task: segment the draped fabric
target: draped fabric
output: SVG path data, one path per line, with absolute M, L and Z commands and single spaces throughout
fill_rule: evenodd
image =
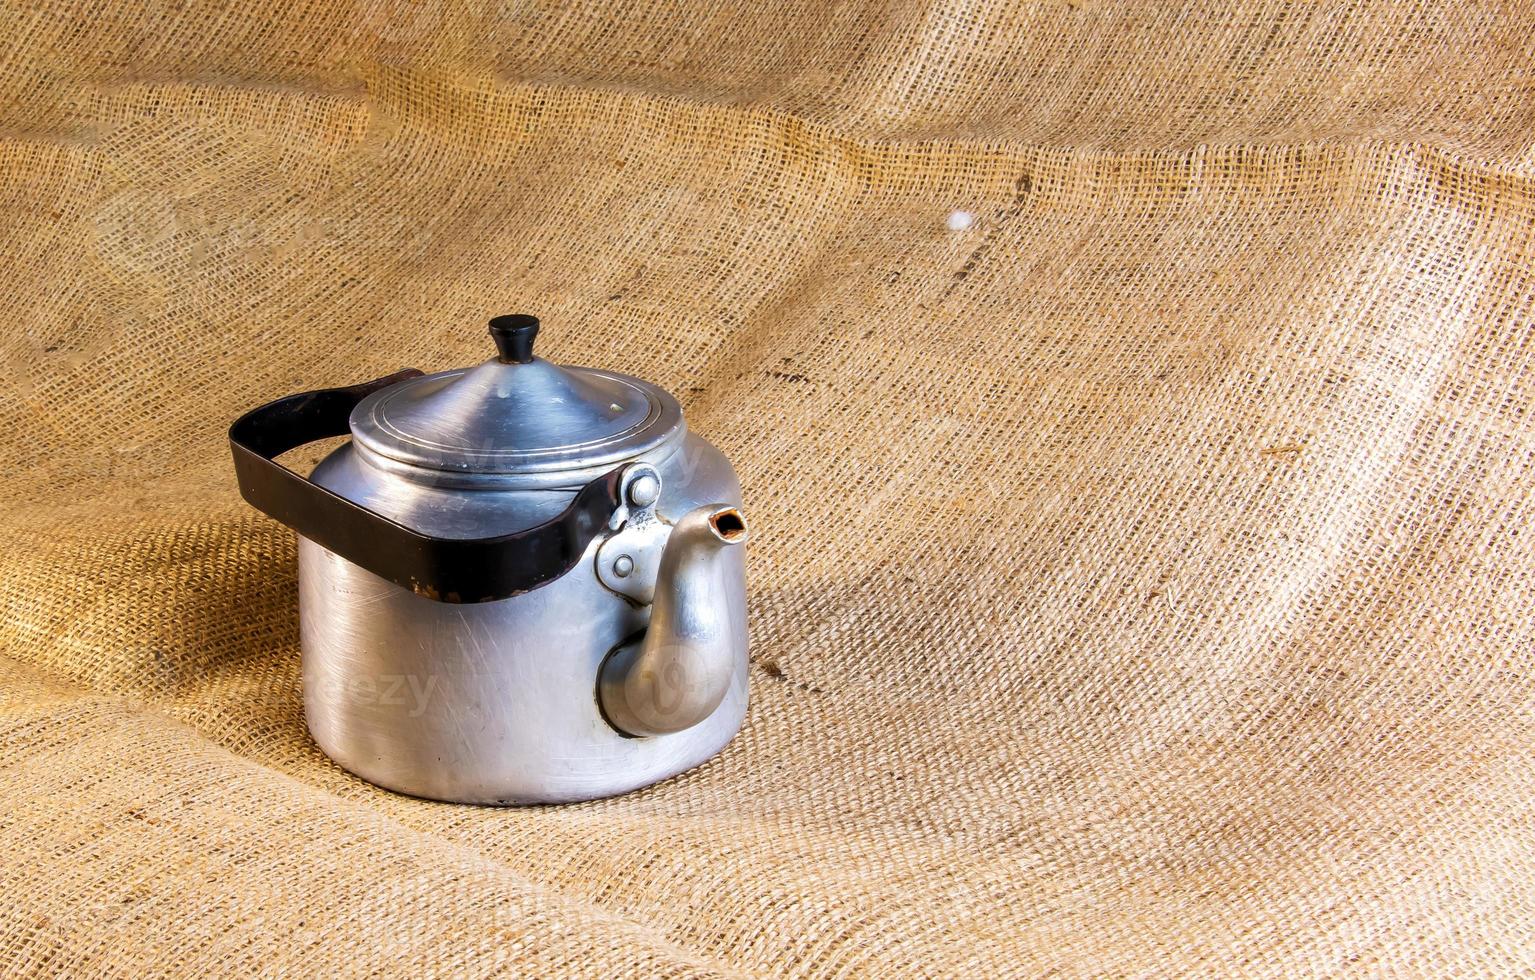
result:
M 16 5 L 5 11 L 0 84 L 0 972 L 117 975 L 866 975 L 1506 973 L 1535 971 L 1535 541 L 1535 11 L 1519 4 L 903 0 L 711 2 L 189 2 Z M 224 433 L 242 411 L 286 393 L 483 360 L 487 315 L 536 312 L 544 357 L 642 376 L 678 394 L 691 427 L 724 450 L 741 474 L 750 521 L 751 704 L 744 731 L 715 761 L 639 793 L 581 805 L 501 810 L 424 802 L 375 789 L 327 761 L 303 730 L 293 534 L 241 503 Z

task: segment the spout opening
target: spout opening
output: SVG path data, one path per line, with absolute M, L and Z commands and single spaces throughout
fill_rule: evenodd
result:
M 716 535 L 723 541 L 731 544 L 744 542 L 748 534 L 747 526 L 744 518 L 740 511 L 734 508 L 727 508 L 711 515 L 709 519 L 710 526 Z

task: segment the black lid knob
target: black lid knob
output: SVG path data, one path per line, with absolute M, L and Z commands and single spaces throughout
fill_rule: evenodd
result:
M 539 329 L 538 317 L 526 314 L 509 314 L 495 317 L 489 321 L 489 331 L 498 348 L 500 362 L 508 364 L 515 363 L 524 364 L 533 361 L 533 343 Z

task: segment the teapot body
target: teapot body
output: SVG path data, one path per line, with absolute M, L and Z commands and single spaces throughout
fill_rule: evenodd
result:
M 597 687 L 604 662 L 622 643 L 646 632 L 652 606 L 614 590 L 599 571 L 603 547 L 617 531 L 595 536 L 571 570 L 529 592 L 487 602 L 444 603 L 381 577 L 304 537 L 299 538 L 300 619 L 306 720 L 316 742 L 336 762 L 373 783 L 407 794 L 446 801 L 505 805 L 583 800 L 631 791 L 693 767 L 715 755 L 741 728 L 747 701 L 745 575 L 742 548 L 721 552 L 721 610 L 731 660 L 724 695 L 710 715 L 678 732 L 634 738 L 605 717 Z M 386 471 L 368 451 L 348 442 L 322 461 L 310 478 L 316 485 L 390 519 L 441 538 L 469 538 L 537 525 L 566 508 L 578 487 L 529 487 L 492 479 L 422 481 Z M 664 524 L 707 504 L 741 505 L 740 483 L 725 457 L 692 432 L 648 460 L 661 479 L 654 512 Z
M 451 802 L 505 805 L 578 801 L 626 792 L 690 769 L 718 753 L 740 728 L 746 711 L 748 665 L 744 549 L 748 537 L 737 476 L 722 454 L 687 428 L 678 400 L 656 385 L 616 372 L 556 364 L 533 354 L 538 318 L 512 313 L 488 323 L 498 356 L 477 365 L 430 374 L 411 368 L 360 384 L 295 393 L 246 412 L 229 429 L 235 471 L 243 498 L 299 535 L 299 605 L 306 720 L 317 745 L 347 770 L 390 790 Z M 307 478 L 276 461 L 297 446 L 350 433 L 351 439 L 324 459 Z

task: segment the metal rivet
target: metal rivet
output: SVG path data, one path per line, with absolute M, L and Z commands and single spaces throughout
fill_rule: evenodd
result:
M 613 573 L 619 577 L 626 577 L 633 572 L 634 562 L 631 556 L 627 555 L 620 555 L 614 560 L 613 567 Z
M 660 484 L 656 477 L 649 474 L 645 474 L 638 477 L 630 484 L 628 494 L 630 502 L 635 506 L 647 507 L 656 501 L 660 492 Z

